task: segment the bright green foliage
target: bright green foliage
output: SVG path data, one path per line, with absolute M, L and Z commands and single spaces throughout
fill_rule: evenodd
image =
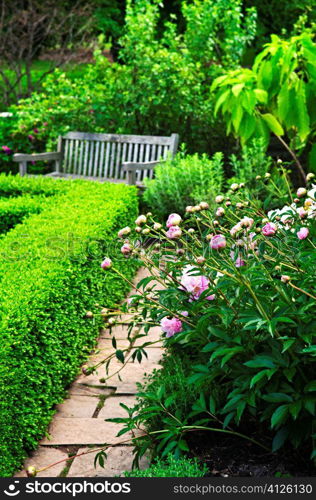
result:
M 62 181 L 55 186 L 61 186 L 61 193 L 51 198 L 39 214 L 30 215 L 23 223 L 10 230 L 1 240 L 0 289 L 1 316 L 0 325 L 1 336 L 0 353 L 0 476 L 11 475 L 20 466 L 27 451 L 35 447 L 39 438 L 43 435 L 53 413 L 53 406 L 62 399 L 65 388 L 73 379 L 82 361 L 94 344 L 102 321 L 96 303 L 111 307 L 119 302 L 127 291 L 128 285 L 120 279 L 101 270 L 100 262 L 104 255 L 112 256 L 116 253 L 114 240 L 117 229 L 131 223 L 137 214 L 136 189 L 129 186 L 94 183 L 87 181 Z M 125 276 L 132 278 L 137 265 L 135 261 L 113 257 L 114 261 Z M 0 181 L 8 195 L 8 184 L 12 182 L 14 193 L 14 178 L 7 179 L 2 177 Z M 32 181 L 27 179 L 16 179 L 19 186 L 25 182 L 28 190 Z M 46 178 L 42 183 L 49 186 L 56 181 Z M 86 317 L 87 310 L 95 314 L 92 319 Z
M 144 199 L 150 208 L 161 217 L 165 217 L 168 213 L 175 212 L 183 213 L 187 205 L 194 205 L 202 199 L 209 201 L 213 200 L 216 194 L 222 189 L 224 177 L 223 162 L 223 154 L 217 153 L 210 159 L 205 155 L 186 155 L 179 153 L 175 158 L 167 161 L 156 167 L 155 172 L 155 179 L 145 181 L 147 188 L 144 193 Z
M 14 199 L 16 198 L 2 199 L 0 197 L 0 234 L 2 234 L 15 226 L 19 223 L 23 222 L 24 218 L 32 214 L 39 213 L 42 209 L 47 203 L 47 198 L 42 197 L 38 196 L 36 197 L 25 196 Z
M 12 175 L 8 175 L 0 174 L 0 198 L 5 197 L 18 197 L 22 195 L 33 195 L 31 196 L 41 195 L 48 197 L 67 192 L 73 184 L 61 179 L 54 179 L 47 177 L 38 176 L 34 177 L 24 177 Z
M 146 469 L 142 470 L 124 471 L 124 477 L 204 477 L 207 473 L 207 468 L 204 464 L 200 465 L 196 459 L 192 459 L 181 457 L 177 459 L 171 454 L 169 454 L 166 459 L 158 459 Z
M 215 80 L 212 89 L 217 91 L 217 102 L 215 108 L 216 113 L 220 110 L 227 124 L 227 133 L 233 132 L 240 138 L 243 145 L 251 139 L 261 137 L 268 143 L 271 132 L 277 136 L 287 136 L 290 141 L 290 146 L 295 150 L 301 151 L 314 137 L 316 129 L 315 95 L 316 89 L 316 45 L 309 33 L 283 40 L 275 35 L 271 36 L 271 41 L 256 58 L 252 69 L 239 69 L 231 71 Z

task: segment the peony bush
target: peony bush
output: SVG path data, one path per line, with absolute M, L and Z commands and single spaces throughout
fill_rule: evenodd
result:
M 315 282 L 316 248 L 313 242 L 316 231 L 316 186 L 312 184 L 293 193 L 288 189 L 288 204 L 265 214 L 257 200 L 248 196 L 243 184 L 233 184 L 227 194 L 216 195 L 217 208 L 211 210 L 206 202 L 187 207 L 185 216 L 170 214 L 164 228 L 151 213 L 137 217 L 135 229 L 125 228 L 118 233 L 122 243 L 122 258 L 138 257 L 151 273 L 138 284 L 137 293 L 130 298 L 127 308 L 134 315 L 130 327 L 131 338 L 136 325 L 144 325 L 145 333 L 159 324 L 168 355 L 181 352 L 189 360 L 191 368 L 186 384 L 196 391 L 196 400 L 186 417 L 181 419 L 167 410 L 172 401 L 165 400 L 163 393 L 152 397 L 151 404 L 139 403 L 126 419 L 119 419 L 125 426 L 125 430 L 148 425 L 149 420 L 162 411 L 166 413 L 165 427 L 142 439 L 143 450 L 154 442 L 160 450 L 188 450 L 186 435 L 194 429 L 235 434 L 274 452 L 284 446 L 307 449 L 312 459 L 316 458 L 315 435 L 316 380 L 315 374 L 316 346 L 315 338 L 316 288 Z M 150 344 L 144 335 L 144 343 L 135 349 L 133 356 L 140 362 Z M 109 273 L 122 273 L 106 259 L 101 266 Z M 116 356 L 124 363 L 124 352 L 119 351 Z M 308 183 L 313 182 L 313 174 L 308 174 Z

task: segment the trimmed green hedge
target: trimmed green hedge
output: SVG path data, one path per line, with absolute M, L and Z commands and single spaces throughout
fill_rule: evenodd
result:
M 101 271 L 100 264 L 103 255 L 116 256 L 116 230 L 131 223 L 137 214 L 136 188 L 118 184 L 99 184 L 86 181 L 63 181 L 66 192 L 58 195 L 39 214 L 32 215 L 5 235 L 0 242 L 1 259 L 0 264 L 0 306 L 1 310 L 0 329 L 1 333 L 0 356 L 0 476 L 10 476 L 21 464 L 27 451 L 36 446 L 38 440 L 44 433 L 53 413 L 53 405 L 61 401 L 65 389 L 74 378 L 81 363 L 95 342 L 102 319 L 97 313 L 92 320 L 85 317 L 88 310 L 96 312 L 96 302 L 108 307 L 120 301 L 127 291 L 126 283 L 119 279 L 114 274 Z M 132 278 L 137 266 L 136 262 L 122 258 L 117 264 L 126 277 Z
M 28 176 L 22 177 L 18 175 L 7 175 L 1 172 L 0 177 L 0 197 L 17 197 L 25 194 L 51 196 L 66 192 L 70 189 L 73 183 L 63 179 L 56 179 L 48 177 L 38 176 L 34 177 Z M 87 181 L 75 181 L 78 183 L 84 183 Z
M 32 197 L 27 195 L 16 198 L 0 199 L 0 234 L 2 234 L 14 227 L 19 223 L 23 222 L 23 219 L 31 214 L 40 213 L 43 208 L 47 203 L 47 199 L 45 197 L 41 196 Z

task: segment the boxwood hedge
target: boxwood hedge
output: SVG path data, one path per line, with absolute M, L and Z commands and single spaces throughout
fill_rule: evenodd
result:
M 4 233 L 15 226 L 19 223 L 23 222 L 24 218 L 32 214 L 41 212 L 44 206 L 46 205 L 48 198 L 41 196 L 36 196 L 34 197 L 27 195 L 16 198 L 10 198 L 8 199 L 4 198 L 0 199 L 0 234 Z
M 0 245 L 0 330 L 1 334 L 0 355 L 0 476 L 10 476 L 21 464 L 27 451 L 35 447 L 39 438 L 43 435 L 54 411 L 53 405 L 61 401 L 66 387 L 74 378 L 82 361 L 95 342 L 101 322 L 95 303 L 109 306 L 120 301 L 127 291 L 126 284 L 111 273 L 101 272 L 100 261 L 104 254 L 112 256 L 115 264 L 115 234 L 118 228 L 131 224 L 137 213 L 137 198 L 135 188 L 123 185 L 93 183 L 88 181 L 62 181 L 60 191 L 40 213 L 31 215 L 0 239 Z M 125 275 L 131 279 L 137 266 L 137 262 L 122 258 L 117 264 Z M 88 310 L 96 313 L 92 319 L 85 317 Z M 7 196 L 11 195 L 7 185 Z M 0 193 L 2 179 L 0 175 Z M 21 186 L 21 179 L 16 181 Z

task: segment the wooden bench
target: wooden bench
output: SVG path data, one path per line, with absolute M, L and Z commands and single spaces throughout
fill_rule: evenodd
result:
M 55 171 L 47 175 L 59 177 L 81 178 L 102 181 L 122 182 L 141 185 L 145 177 L 152 178 L 155 166 L 169 156 L 173 157 L 177 150 L 179 138 L 178 134 L 173 134 L 169 137 L 107 134 L 95 133 L 70 132 L 63 136 L 59 136 L 57 152 L 34 154 L 15 154 L 12 160 L 19 163 L 19 172 L 22 176 L 27 174 L 27 163 L 38 161 L 53 161 L 55 165 Z

